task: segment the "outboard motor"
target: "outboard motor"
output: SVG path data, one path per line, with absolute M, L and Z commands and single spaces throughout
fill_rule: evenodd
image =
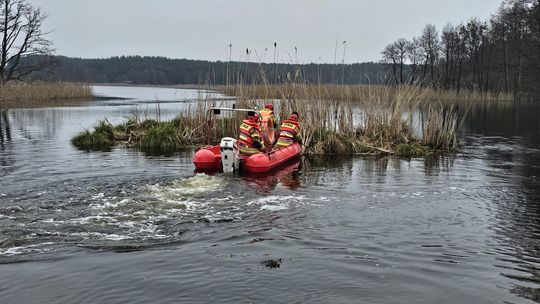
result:
M 238 152 L 236 148 L 236 139 L 228 137 L 224 137 L 221 141 L 220 146 L 220 150 L 222 166 L 224 173 L 231 173 L 238 169 L 238 162 L 237 158 Z

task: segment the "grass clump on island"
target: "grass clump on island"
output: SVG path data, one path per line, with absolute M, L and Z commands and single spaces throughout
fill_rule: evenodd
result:
M 387 154 L 405 157 L 417 157 L 436 152 L 454 152 L 458 150 L 457 130 L 459 125 L 457 109 L 452 106 L 444 106 L 439 102 L 428 102 L 429 97 L 425 89 L 407 87 L 382 89 L 378 87 L 371 90 L 361 101 L 327 99 L 317 96 L 304 95 L 301 99 L 294 96 L 285 97 L 275 102 L 277 118 L 285 119 L 293 110 L 299 112 L 304 154 Z M 202 102 L 189 108 L 170 121 L 143 120 L 136 114 L 125 123 L 115 126 L 105 121 L 101 122 L 95 127 L 93 132 L 86 131 L 79 134 L 71 140 L 75 146 L 85 150 L 99 150 L 108 149 L 117 143 L 156 153 L 168 153 L 207 144 L 208 131 L 205 119 L 206 109 L 211 106 L 209 102 Z M 216 117 L 211 126 L 209 135 L 211 144 L 219 143 L 220 139 L 225 136 L 236 137 L 244 114 L 233 113 Z M 248 89 L 243 89 L 248 95 L 237 95 L 236 108 L 261 108 L 270 98 L 263 94 L 254 99 Z M 303 85 L 305 91 L 316 92 L 310 85 Z M 415 124 L 419 124 L 420 132 L 415 132 Z M 346 91 L 348 86 L 343 86 L 342 90 Z M 283 90 L 287 90 L 288 86 L 283 86 Z
M 105 151 L 109 149 L 113 146 L 115 142 L 114 133 L 113 129 L 110 124 L 106 123 L 105 121 L 101 121 L 95 126 L 93 131 L 91 132 L 87 130 L 78 134 L 72 138 L 71 142 L 77 147 L 84 150 L 100 150 Z

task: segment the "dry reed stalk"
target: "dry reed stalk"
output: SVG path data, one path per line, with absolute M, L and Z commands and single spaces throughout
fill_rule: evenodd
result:
M 430 105 L 426 111 L 425 130 L 423 134 L 423 142 L 435 149 L 446 151 L 454 151 L 458 149 L 457 131 L 458 127 L 458 111 L 452 106 L 449 108 L 445 108 L 439 105 Z

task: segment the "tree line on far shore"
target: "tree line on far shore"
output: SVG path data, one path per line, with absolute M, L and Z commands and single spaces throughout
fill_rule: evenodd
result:
M 391 65 L 387 64 L 370 62 L 353 64 L 277 64 L 267 63 L 227 61 L 212 61 L 181 59 L 173 59 L 162 57 L 134 56 L 124 56 L 101 59 L 92 59 L 74 58 L 62 56 L 36 56 L 24 58 L 30 66 L 39 62 L 49 62 L 42 70 L 33 72 L 30 79 L 37 80 L 74 81 L 93 83 L 125 83 L 158 85 L 199 84 L 215 85 L 265 83 L 271 84 L 293 82 L 336 84 L 380 84 L 387 83 L 391 73 Z
M 440 32 L 431 24 L 426 25 L 419 36 L 409 40 L 402 38 L 386 46 L 382 52 L 382 61 L 392 65 L 391 83 L 399 85 L 414 83 L 427 84 L 458 91 L 465 89 L 487 92 L 499 92 L 511 94 L 516 99 L 539 99 L 540 92 L 540 0 L 505 0 L 497 12 L 487 21 L 472 19 L 465 23 L 456 25 L 448 24 Z

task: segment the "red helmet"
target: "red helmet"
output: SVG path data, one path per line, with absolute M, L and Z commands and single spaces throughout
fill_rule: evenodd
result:
M 248 120 L 251 122 L 257 123 L 259 118 L 259 115 L 257 113 L 253 113 L 255 114 L 248 116 Z
M 265 106 L 265 108 L 270 110 L 273 111 L 273 104 L 271 103 L 266 103 Z
M 289 118 L 289 120 L 298 121 L 299 116 L 297 112 L 293 112 Z

